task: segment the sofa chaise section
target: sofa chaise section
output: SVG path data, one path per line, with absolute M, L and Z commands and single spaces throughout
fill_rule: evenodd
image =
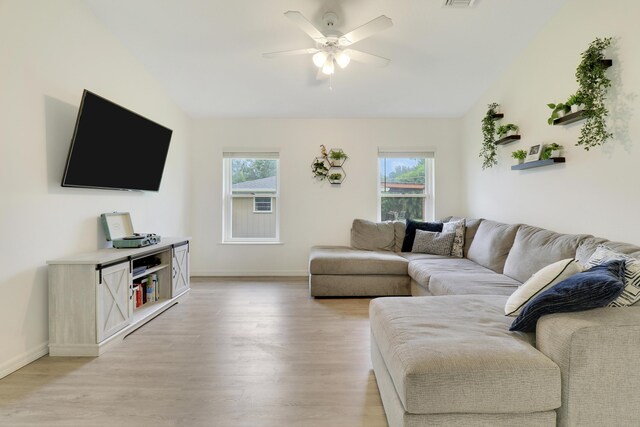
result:
M 557 365 L 533 346 L 534 335 L 508 332 L 510 320 L 503 315 L 506 297 L 473 295 L 459 295 L 446 297 L 384 298 L 371 301 L 370 309 L 372 362 L 390 426 L 431 425 L 454 426 L 491 425 L 555 426 L 555 409 L 560 406 L 560 371 Z
M 311 249 L 309 265 L 309 283 L 310 295 L 315 297 L 334 296 L 355 296 L 410 295 L 410 281 L 407 272 L 408 260 L 394 252 L 388 251 L 377 251 L 363 250 L 337 246 L 316 246 Z

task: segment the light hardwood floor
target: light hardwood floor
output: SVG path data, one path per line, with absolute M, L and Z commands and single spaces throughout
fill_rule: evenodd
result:
M 120 344 L 98 358 L 55 358 L 47 356 L 0 380 L 0 426 L 38 425 L 44 426 L 387 426 L 386 420 L 371 367 L 369 345 L 368 299 L 314 299 L 309 297 L 306 279 L 258 279 L 198 278 L 192 280 L 192 290 L 186 299 L 129 336 Z

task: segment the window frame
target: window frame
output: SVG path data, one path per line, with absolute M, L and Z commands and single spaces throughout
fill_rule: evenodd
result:
M 251 152 L 223 152 L 223 166 L 222 170 L 223 176 L 222 209 L 223 209 L 222 220 L 222 243 L 235 244 L 276 244 L 281 243 L 280 238 L 280 209 L 278 208 L 280 196 L 280 165 L 279 152 L 267 151 L 253 151 Z M 275 237 L 232 237 L 233 227 L 232 221 L 233 215 L 233 199 L 238 198 L 251 198 L 268 197 L 271 199 L 271 212 L 262 211 L 253 213 L 269 213 L 274 214 L 273 209 L 273 204 L 276 203 L 275 218 Z M 258 191 L 241 194 L 233 194 L 232 187 L 232 161 L 236 159 L 267 160 L 274 160 L 276 163 L 276 192 L 271 192 Z
M 435 189 L 435 150 L 417 150 L 413 149 L 401 150 L 388 150 L 379 148 L 377 159 L 377 217 L 378 221 L 382 221 L 382 202 L 383 198 L 423 198 L 422 204 L 424 217 L 422 221 L 435 221 L 435 199 L 434 195 Z M 390 158 L 420 158 L 425 160 L 425 185 L 424 194 L 408 193 L 383 194 L 382 189 L 380 160 Z

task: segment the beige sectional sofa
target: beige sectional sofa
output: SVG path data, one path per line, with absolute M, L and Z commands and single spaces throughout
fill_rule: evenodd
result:
M 514 318 L 505 316 L 504 307 L 509 295 L 538 270 L 558 260 L 574 257 L 584 263 L 600 243 L 638 259 L 640 247 L 585 235 L 568 235 L 522 224 L 504 224 L 489 220 L 467 220 L 464 258 L 399 252 L 405 231 L 402 223 L 372 223 L 356 220 L 352 229 L 352 247 L 313 247 L 310 259 L 310 293 L 314 296 L 385 296 L 412 295 L 418 298 L 376 298 L 370 304 L 372 364 L 390 426 L 607 426 L 640 425 L 640 307 L 607 308 L 542 316 L 534 333 L 509 332 L 509 327 Z

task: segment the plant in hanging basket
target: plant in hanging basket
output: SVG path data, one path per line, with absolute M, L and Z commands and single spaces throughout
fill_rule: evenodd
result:
M 583 116 L 586 120 L 581 130 L 581 134 L 576 145 L 581 146 L 586 150 L 601 145 L 613 136 L 607 129 L 606 120 L 608 110 L 605 104 L 607 90 L 611 85 L 611 81 L 606 75 L 607 67 L 604 62 L 604 50 L 610 46 L 612 39 L 609 37 L 604 39 L 596 38 L 582 54 L 582 60 L 576 71 L 576 77 L 584 106 Z
M 482 170 L 489 168 L 497 164 L 497 148 L 494 142 L 494 137 L 496 129 L 495 126 L 495 115 L 499 106 L 499 103 L 492 103 L 488 105 L 488 109 L 482 121 L 482 127 L 483 141 L 479 157 L 483 158 Z

